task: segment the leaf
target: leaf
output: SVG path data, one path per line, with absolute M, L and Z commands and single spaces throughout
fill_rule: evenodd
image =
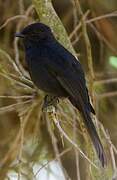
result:
M 112 67 L 117 68 L 117 57 L 113 56 L 112 55 L 109 59 L 109 63 Z

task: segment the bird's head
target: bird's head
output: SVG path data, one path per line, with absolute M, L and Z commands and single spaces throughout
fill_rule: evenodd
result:
M 19 37 L 24 39 L 24 41 L 29 40 L 27 41 L 37 42 L 45 40 L 51 39 L 52 35 L 51 29 L 46 25 L 42 23 L 35 23 L 31 24 L 25 27 L 22 31 L 15 34 L 16 37 Z

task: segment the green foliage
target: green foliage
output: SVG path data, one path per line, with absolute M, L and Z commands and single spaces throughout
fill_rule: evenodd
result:
M 112 55 L 109 59 L 109 64 L 113 67 L 117 69 L 117 57 L 113 56 Z

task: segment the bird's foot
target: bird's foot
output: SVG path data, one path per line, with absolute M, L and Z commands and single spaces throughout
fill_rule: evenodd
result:
M 54 106 L 57 110 L 57 105 L 59 102 L 59 98 L 55 96 L 47 95 L 46 95 L 44 99 L 44 101 L 42 109 L 44 112 L 45 108 L 46 110 L 48 106 Z

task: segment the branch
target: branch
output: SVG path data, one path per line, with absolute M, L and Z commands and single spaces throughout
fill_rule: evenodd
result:
M 74 141 L 70 139 L 66 133 L 64 131 L 60 125 L 58 119 L 57 118 L 56 111 L 54 106 L 48 106 L 46 111 L 48 116 L 48 118 L 49 120 L 54 122 L 57 127 L 62 135 L 64 136 L 62 137 L 66 137 L 65 138 L 69 143 L 73 145 L 73 147 L 74 147 L 79 151 L 82 156 L 83 157 L 94 167 L 97 169 L 99 168 L 90 160 L 78 146 Z
M 93 101 L 93 95 L 92 97 L 93 93 L 92 91 L 93 89 L 94 73 L 93 66 L 92 54 L 91 50 L 91 46 L 87 31 L 87 28 L 85 20 L 82 9 L 80 5 L 80 4 L 79 0 L 75 0 L 76 4 L 78 9 L 79 15 L 81 18 L 82 30 L 84 38 L 86 48 L 87 56 L 88 64 L 89 74 L 90 80 L 89 91 Z

